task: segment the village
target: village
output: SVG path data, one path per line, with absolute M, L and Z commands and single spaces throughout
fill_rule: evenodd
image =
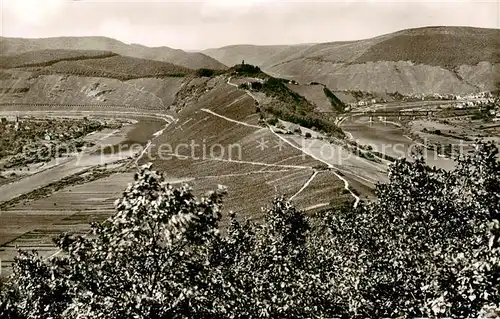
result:
M 82 139 L 87 135 L 99 131 L 105 128 L 118 128 L 122 125 L 119 123 L 109 123 L 102 121 L 91 119 L 37 118 L 12 116 L 0 118 L 0 182 L 4 183 L 21 175 L 27 174 L 31 171 L 48 162 L 55 158 L 67 156 L 77 153 L 88 147 L 93 146 Z
M 483 114 L 485 110 L 490 116 L 492 121 L 500 121 L 500 105 L 499 98 L 494 96 L 492 92 L 488 91 L 467 94 L 461 95 L 446 94 L 444 95 L 436 93 L 431 95 L 419 94 L 403 95 L 396 93 L 390 95 L 397 100 L 405 102 L 432 101 L 455 101 L 452 103 L 446 103 L 437 107 L 462 109 L 467 108 L 479 108 Z M 377 104 L 381 104 L 390 102 L 388 99 L 380 97 L 375 98 L 360 98 L 358 101 L 350 103 L 346 103 L 346 112 L 361 107 L 368 107 Z
M 399 100 L 407 102 L 418 101 L 457 101 L 455 105 L 458 108 L 477 106 L 486 103 L 495 103 L 495 96 L 489 91 L 484 91 L 484 92 L 465 94 L 466 95 L 442 94 L 436 93 L 428 95 L 429 94 L 415 94 L 403 95 L 398 93 L 398 92 L 390 94 L 395 100 Z M 369 106 L 378 103 L 385 103 L 389 102 L 388 99 L 381 97 L 375 98 L 362 98 L 355 102 L 349 103 L 347 105 L 352 108 L 363 106 Z

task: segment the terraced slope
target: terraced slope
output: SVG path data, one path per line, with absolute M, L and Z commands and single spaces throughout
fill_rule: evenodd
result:
M 133 44 L 129 45 L 114 39 L 103 37 L 60 37 L 36 39 L 10 38 L 0 37 L 0 55 L 11 55 L 23 53 L 31 51 L 48 50 L 93 50 L 110 51 L 125 56 L 147 59 L 172 63 L 188 68 L 195 69 L 201 68 L 220 69 L 226 69 L 225 65 L 210 57 L 201 53 L 192 53 L 166 47 L 160 47 L 152 48 L 140 45 Z
M 197 76 L 195 71 L 172 63 L 122 56 L 109 51 L 41 50 L 6 56 L 0 56 L 0 103 L 15 103 L 62 104 L 83 105 L 94 104 L 126 106 L 153 109 L 169 109 L 182 86 L 191 82 Z M 182 97 L 190 97 L 189 93 Z
M 178 114 L 178 121 L 168 127 L 162 136 L 152 144 L 153 165 L 173 178 L 190 178 L 197 189 L 209 189 L 221 184 L 228 187 L 228 194 L 226 208 L 241 214 L 245 217 L 252 219 L 260 218 L 260 207 L 277 195 L 284 194 L 290 197 L 297 193 L 314 172 L 315 167 L 321 163 L 283 142 L 267 127 L 258 125 L 259 116 L 256 112 L 254 100 L 247 93 L 228 84 L 220 77 L 211 80 L 209 84 L 210 89 L 199 97 L 197 101 L 185 106 Z M 335 198 L 351 199 L 349 195 L 342 194 L 343 183 L 334 177 L 335 182 L 323 185 L 325 192 L 312 196 L 307 187 L 295 203 L 301 208 L 307 208 L 314 202 L 328 203 Z
M 354 200 L 346 190 L 344 182 L 332 171 L 318 168 L 322 163 L 296 148 L 286 143 L 267 127 L 258 125 L 260 115 L 256 113 L 255 101 L 246 92 L 227 83 L 224 75 L 208 80 L 194 79 L 184 87 L 197 86 L 205 89 L 197 92 L 196 97 L 189 99 L 175 116 L 177 120 L 152 137 L 139 163 L 153 162 L 155 169 L 165 172 L 167 179 L 173 183 L 188 182 L 200 195 L 221 185 L 228 188 L 221 226 L 226 227 L 230 210 L 236 212 L 240 218 L 259 220 L 262 216 L 261 207 L 268 204 L 276 196 L 283 195 L 292 199 L 298 207 L 312 213 L 328 208 L 332 201 L 336 203 Z M 123 174 L 116 174 L 84 185 L 68 186 L 46 197 L 18 204 L 2 212 L 3 223 L 0 229 L 0 254 L 5 272 L 8 272 L 17 246 L 23 249 L 37 249 L 43 257 L 56 253 L 50 238 L 66 231 L 86 232 L 89 222 L 101 220 L 113 213 L 113 201 L 132 179 L 133 168 Z M 134 104 L 134 108 L 147 108 L 151 106 Z M 72 81 L 82 81 L 80 77 L 73 77 Z M 74 82 L 73 87 L 79 87 Z M 89 81 L 94 78 L 85 78 Z
M 323 43 L 314 45 L 280 56 L 280 61 L 263 59 L 261 53 L 266 51 L 253 48 L 234 46 L 204 52 L 223 61 L 229 56 L 238 56 L 238 60 L 256 60 L 263 70 L 271 74 L 296 80 L 303 84 L 314 81 L 325 84 L 333 91 L 356 90 L 368 92 L 399 92 L 405 94 L 424 93 L 461 94 L 471 92 L 494 90 L 500 88 L 500 30 L 462 27 L 429 27 L 401 31 L 369 39 L 356 41 Z

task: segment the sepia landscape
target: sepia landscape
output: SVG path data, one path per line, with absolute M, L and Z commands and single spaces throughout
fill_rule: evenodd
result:
M 498 17 L 489 28 L 464 22 L 461 26 L 422 25 L 350 40 L 315 41 L 313 36 L 295 44 L 244 44 L 236 44 L 193 50 L 174 49 L 161 37 L 159 46 L 120 41 L 111 34 L 94 36 L 54 35 L 35 37 L 0 36 L 0 318 L 308 318 L 423 317 L 498 318 L 500 314 L 500 154 L 500 28 Z M 141 8 L 145 13 L 177 6 L 136 1 L 130 4 L 130 12 Z M 249 3 L 245 10 L 273 10 L 274 1 Z M 318 2 L 296 4 L 277 1 L 283 6 L 302 8 L 325 5 Z M 8 21 L 8 0 L 2 0 L 4 26 Z M 86 0 L 63 4 L 82 11 Z M 93 9 L 109 7 L 95 0 Z

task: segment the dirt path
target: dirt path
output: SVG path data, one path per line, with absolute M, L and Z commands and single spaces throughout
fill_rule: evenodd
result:
M 319 208 L 330 206 L 330 203 L 326 202 L 325 203 L 321 203 L 310 206 L 303 209 L 305 211 L 307 211 Z
M 227 85 L 228 84 L 234 87 L 238 88 L 238 85 L 234 83 L 232 83 L 230 82 L 231 78 L 230 76 L 227 81 Z
M 263 129 L 263 127 L 243 122 L 226 117 L 210 110 L 203 108 L 202 107 L 201 111 L 208 113 L 223 119 L 237 124 L 258 129 Z
M 246 164 L 262 166 L 270 167 L 298 169 L 311 169 L 313 168 L 308 166 L 292 165 L 288 165 L 272 164 L 261 162 L 244 161 L 240 160 L 225 159 L 219 158 L 209 158 L 203 160 L 212 161 L 217 161 L 235 163 Z M 165 155 L 181 158 L 187 159 L 190 158 L 197 159 L 197 157 L 194 158 L 186 155 L 175 154 L 174 153 L 170 153 Z
M 319 173 L 318 171 L 314 171 L 314 172 L 310 178 L 305 182 L 301 189 L 294 194 L 294 195 L 289 198 L 289 201 L 291 201 L 297 196 L 305 190 L 318 174 Z
M 247 95 L 248 95 L 254 100 L 259 103 L 259 101 L 256 96 L 255 96 L 248 90 L 244 90 Z M 230 82 L 231 78 L 230 76 L 227 81 L 227 85 L 228 84 L 234 87 L 238 88 L 238 85 L 234 83 L 232 83 Z
M 228 174 L 222 175 L 210 175 L 199 177 L 201 179 L 206 179 L 215 178 L 215 179 L 223 177 L 236 177 L 253 175 L 258 174 L 270 174 L 288 172 L 295 170 L 299 170 L 297 169 L 282 169 L 284 170 L 264 171 L 260 170 L 258 171 L 254 171 L 243 173 Z
M 344 182 L 344 189 L 348 191 L 355 200 L 354 207 L 357 207 L 361 199 L 350 189 L 348 181 L 337 173 L 334 169 L 335 168 L 333 165 L 309 152 L 295 145 L 272 130 L 272 128 L 268 126 L 269 130 L 275 135 L 289 145 L 305 154 L 310 156 L 315 159 L 327 165 L 335 175 L 339 179 Z M 238 87 L 238 85 L 230 82 L 231 78 L 230 76 L 226 83 L 234 87 Z M 245 90 L 245 92 L 256 101 L 259 102 L 251 93 Z M 235 120 L 230 120 L 233 121 Z
M 292 159 L 297 158 L 303 157 L 303 156 L 302 152 L 301 154 L 288 157 L 273 163 L 274 164 L 279 164 L 283 162 L 285 162 Z M 266 167 L 265 167 L 260 170 L 263 171 L 267 169 Z
M 344 182 L 344 189 L 350 193 L 351 195 L 355 200 L 354 207 L 357 207 L 360 201 L 360 198 L 351 190 L 349 186 L 349 182 L 335 171 L 335 166 L 325 160 L 306 150 L 294 144 L 274 131 L 270 128 L 271 132 L 286 143 L 307 155 L 308 155 L 318 161 L 328 166 L 331 170 L 334 175 L 342 181 Z

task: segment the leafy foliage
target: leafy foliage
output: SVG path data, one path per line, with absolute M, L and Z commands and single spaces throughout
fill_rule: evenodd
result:
M 371 316 L 396 316 L 407 315 L 412 317 L 451 316 L 475 317 L 488 306 L 498 307 L 498 275 L 499 271 L 498 246 L 498 236 L 492 223 L 498 223 L 498 211 L 500 188 L 500 167 L 496 159 L 497 149 L 492 145 L 483 145 L 473 157 L 461 159 L 454 171 L 448 172 L 426 166 L 421 158 L 413 162 L 397 160 L 391 170 L 389 183 L 377 188 L 377 202 L 363 206 L 359 211 L 346 210 L 340 214 L 331 214 L 327 224 L 332 232 L 338 234 L 338 240 L 332 244 L 338 252 L 334 256 L 355 256 L 340 260 L 332 274 L 342 285 L 348 285 L 355 279 L 355 295 L 348 300 L 361 312 Z
M 346 135 L 341 129 L 331 121 L 324 118 L 320 115 L 314 113 L 300 112 L 297 113 L 278 103 L 274 103 L 273 105 L 268 105 L 262 108 L 261 109 L 265 112 L 269 113 L 274 116 L 285 121 L 291 122 L 310 129 L 316 128 L 317 130 L 322 131 L 333 134 L 338 137 L 342 138 Z
M 223 71 L 204 68 L 201 68 L 196 71 L 196 75 L 199 77 L 212 77 L 223 73 Z
M 239 85 L 238 86 L 239 89 L 248 90 L 250 89 L 249 85 L 247 83 L 243 83 Z
M 270 77 L 261 84 L 257 82 L 252 83 L 252 89 L 256 89 L 265 93 L 269 96 L 275 97 L 278 101 L 265 106 L 262 110 L 275 116 L 283 120 L 298 124 L 308 128 L 314 128 L 342 137 L 344 136 L 343 131 L 331 121 L 327 119 L 322 115 L 315 112 L 315 107 L 300 95 L 287 87 L 284 80 Z
M 56 241 L 64 254 L 44 262 L 34 254 L 22 253 L 17 257 L 13 276 L 2 291 L 0 309 L 4 318 L 232 318 L 395 317 L 473 317 L 498 315 L 500 310 L 499 277 L 500 257 L 500 165 L 497 159 L 498 149 L 492 144 L 482 144 L 472 156 L 459 159 L 456 168 L 450 172 L 426 166 L 422 159 L 411 161 L 399 159 L 390 167 L 390 183 L 377 186 L 377 201 L 360 205 L 355 209 L 348 207 L 319 216 L 307 217 L 282 197 L 278 198 L 264 211 L 265 217 L 261 224 L 240 221 L 232 214 L 230 225 L 222 235 L 218 230 L 224 188 L 197 200 L 188 186 L 175 188 L 164 182 L 162 175 L 144 166 L 116 204 L 117 214 L 102 224 L 92 224 L 92 233 L 86 237 L 63 235 Z

